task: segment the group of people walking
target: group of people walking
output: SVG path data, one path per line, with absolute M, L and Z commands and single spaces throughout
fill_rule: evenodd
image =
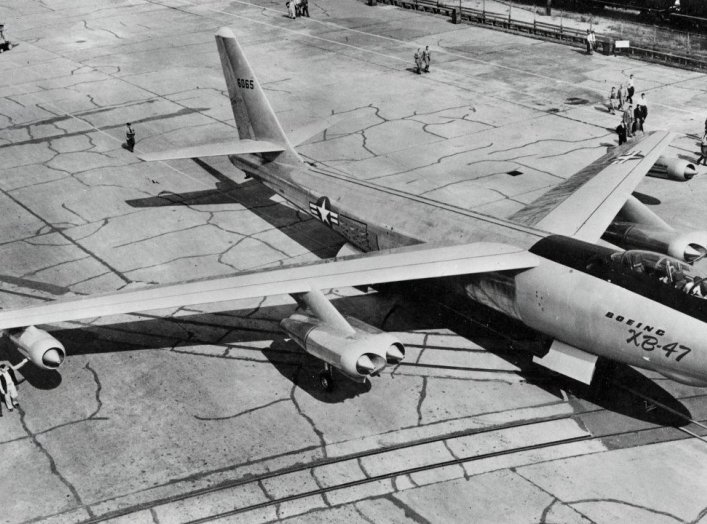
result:
M 415 69 L 417 74 L 421 74 L 423 71 L 427 73 L 429 69 L 431 61 L 431 52 L 428 45 L 421 51 L 419 47 L 414 55 Z
M 622 111 L 622 119 L 616 129 L 619 139 L 619 145 L 624 143 L 638 132 L 645 133 L 644 126 L 648 113 L 647 99 L 644 92 L 634 103 L 635 86 L 634 83 L 634 76 L 632 73 L 627 82 L 619 84 L 618 90 L 612 86 L 608 101 L 609 112 L 616 115 L 616 111 Z
M 308 0 L 288 0 L 286 3 L 286 7 L 288 11 L 288 16 L 292 19 L 302 16 L 309 17 Z

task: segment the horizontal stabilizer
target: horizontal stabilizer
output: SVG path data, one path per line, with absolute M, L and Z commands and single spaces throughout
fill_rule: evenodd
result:
M 236 141 L 214 143 L 192 146 L 169 150 L 160 151 L 149 153 L 138 153 L 138 157 L 145 161 L 153 161 L 194 158 L 231 155 L 239 155 L 270 152 L 279 152 L 284 151 L 285 147 L 268 141 L 262 141 L 245 139 Z
M 556 340 L 554 340 L 548 353 L 541 358 L 534 356 L 533 362 L 551 370 L 586 384 L 590 384 L 594 373 L 597 356 L 585 352 L 575 347 Z
M 448 246 L 425 244 L 338 259 L 320 260 L 302 264 L 244 272 L 228 277 L 219 277 L 177 284 L 147 287 L 137 290 L 123 291 L 68 300 L 62 300 L 22 309 L 0 311 L 0 329 L 7 329 L 152 310 L 221 302 L 270 295 L 306 293 L 312 290 L 441 277 L 465 274 L 524 269 L 537 266 L 539 262 L 538 257 L 521 248 L 500 243 L 473 243 L 464 245 Z

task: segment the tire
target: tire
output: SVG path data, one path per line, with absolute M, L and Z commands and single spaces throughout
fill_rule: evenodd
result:
M 323 371 L 319 376 L 320 385 L 324 391 L 328 392 L 332 391 L 334 387 L 334 383 L 332 373 L 328 371 Z

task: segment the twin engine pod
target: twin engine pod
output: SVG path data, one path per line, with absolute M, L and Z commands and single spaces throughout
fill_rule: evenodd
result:
M 602 238 L 625 249 L 639 249 L 648 250 L 669 255 L 689 263 L 702 258 L 707 255 L 707 231 L 692 231 L 684 232 L 641 224 L 626 222 L 614 222 L 607 229 Z
M 652 168 L 648 171 L 647 176 L 672 180 L 677 181 L 687 181 L 693 178 L 697 173 L 695 164 L 678 158 L 672 157 L 660 156 Z
M 352 326 L 352 333 L 344 333 L 329 326 L 317 318 L 301 314 L 295 314 L 281 321 L 280 326 L 299 346 L 309 353 L 341 371 L 345 375 L 355 381 L 362 382 L 381 371 L 388 364 L 396 364 L 404 358 L 404 345 L 394 336 L 352 317 L 346 317 L 346 321 Z
M 66 353 L 63 345 L 55 338 L 47 332 L 34 326 L 30 326 L 22 330 L 19 330 L 8 333 L 8 336 L 22 354 L 31 360 L 31 362 L 39 368 L 52 370 L 56 369 L 62 364 Z

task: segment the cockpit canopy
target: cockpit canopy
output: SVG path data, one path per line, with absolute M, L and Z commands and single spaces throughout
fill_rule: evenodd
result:
M 640 250 L 630 250 L 625 252 L 615 253 L 610 256 L 611 263 L 614 267 L 645 274 L 667 284 L 684 286 L 686 283 L 699 282 L 703 280 L 702 276 L 698 274 L 692 266 L 675 258 L 658 253 Z

